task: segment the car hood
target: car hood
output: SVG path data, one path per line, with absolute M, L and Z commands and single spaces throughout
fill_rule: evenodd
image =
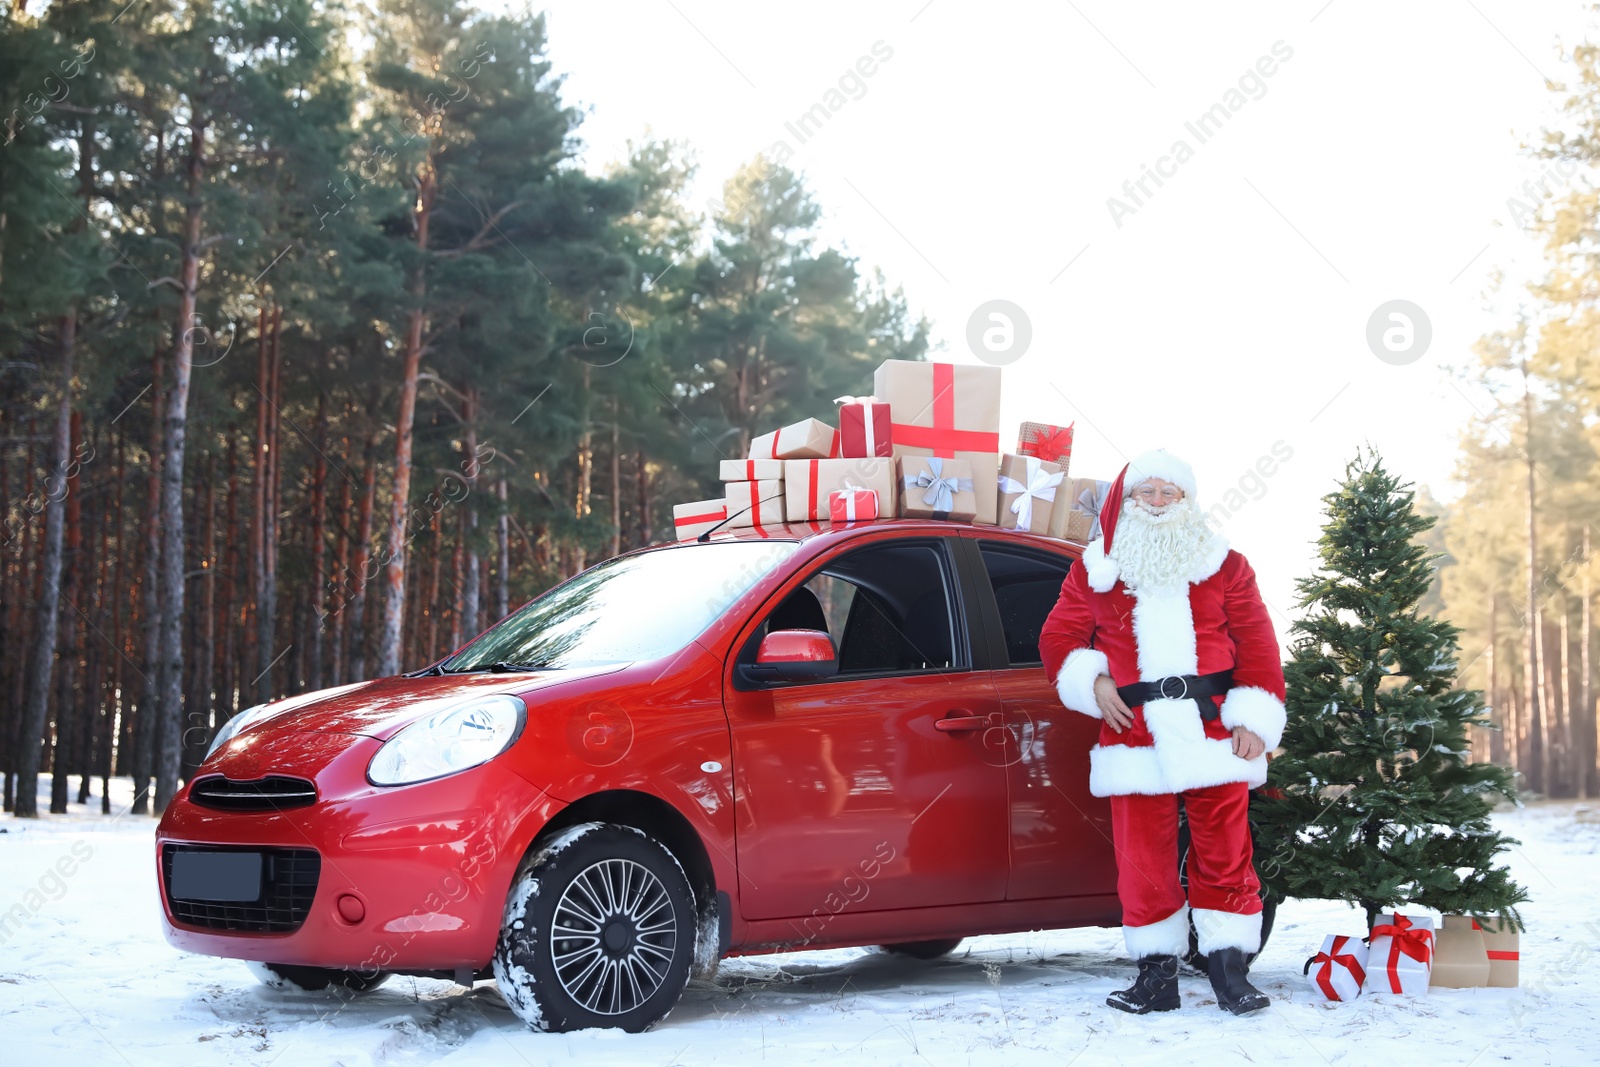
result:
M 316 691 L 273 702 L 267 706 L 278 714 L 245 730 L 230 745 L 247 741 L 251 744 L 269 743 L 274 737 L 294 733 L 341 733 L 387 739 L 409 724 L 456 703 L 480 694 L 507 693 L 521 696 L 534 711 L 538 694 L 583 679 L 622 670 L 627 664 L 520 673 L 440 675 L 417 677 L 397 676 Z

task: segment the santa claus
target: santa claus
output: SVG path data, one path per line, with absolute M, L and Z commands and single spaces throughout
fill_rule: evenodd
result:
M 1102 535 L 1086 547 L 1080 564 L 1072 568 L 1040 636 L 1041 655 L 1065 707 L 1102 720 L 1099 740 L 1091 752 L 1090 791 L 1110 799 L 1126 945 L 1140 971 L 1133 985 L 1108 997 L 1110 1006 L 1137 1014 L 1178 1008 L 1177 958 L 1187 951 L 1191 916 L 1220 1006 L 1238 1015 L 1261 1009 L 1270 1001 L 1247 981 L 1248 958 L 1260 949 L 1261 905 L 1247 814 L 1249 790 L 1266 782 L 1266 753 L 1278 745 L 1285 722 L 1284 683 L 1279 647 L 1249 563 L 1211 527 L 1197 505 L 1192 467 L 1163 449 L 1134 458 L 1112 484 L 1101 511 Z M 1178 798 L 1182 798 L 1190 827 L 1187 900 L 1178 874 Z

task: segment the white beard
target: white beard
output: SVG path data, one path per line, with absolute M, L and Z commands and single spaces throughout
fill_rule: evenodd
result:
M 1200 561 L 1213 557 L 1220 547 L 1220 535 L 1210 527 L 1205 516 L 1186 497 L 1157 509 L 1148 509 L 1131 498 L 1125 500 L 1113 537 L 1113 546 L 1106 556 L 1116 563 L 1123 581 L 1131 590 L 1183 588 L 1195 575 Z

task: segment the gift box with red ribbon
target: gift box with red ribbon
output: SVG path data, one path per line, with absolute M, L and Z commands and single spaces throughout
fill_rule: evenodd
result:
M 831 510 L 830 495 L 834 490 L 856 487 L 872 490 L 878 494 L 878 505 L 883 515 L 893 515 L 896 500 L 895 461 L 891 459 L 859 457 L 828 459 L 790 460 L 785 462 L 786 512 L 790 522 L 829 519 Z
M 873 393 L 891 406 L 893 447 L 895 457 L 929 456 L 960 461 L 968 465 L 975 490 L 975 521 L 989 525 L 998 525 L 998 470 L 1000 455 L 999 432 L 1001 387 L 1001 368 L 896 360 L 886 360 L 876 369 Z
M 816 419 L 807 419 L 757 437 L 751 442 L 750 459 L 822 459 L 840 456 L 839 434 L 836 429 Z
M 1074 426 L 1060 427 L 1040 422 L 1023 421 L 1021 425 L 1016 453 L 1020 455 L 1030 456 L 1056 464 L 1065 472 L 1069 471 L 1074 431 Z
M 875 490 L 852 486 L 842 489 L 830 491 L 828 498 L 831 522 L 841 523 L 870 520 L 879 517 L 879 506 L 878 495 Z
M 1488 987 L 1516 988 L 1519 984 L 1520 949 L 1518 929 L 1510 924 L 1491 921 L 1481 924 L 1473 919 L 1473 927 L 1481 932 L 1490 966 L 1490 971 L 1487 983 Z
M 785 520 L 785 489 L 783 480 L 725 482 L 728 527 L 744 527 L 783 524 Z
M 1460 915 L 1444 915 L 1436 939 L 1430 978 L 1430 988 L 1473 988 L 1487 986 L 1491 967 L 1481 931 L 1471 917 Z
M 859 397 L 845 396 L 837 398 L 841 458 L 893 457 L 890 405 L 873 395 Z
M 719 479 L 724 482 L 737 481 L 776 480 L 783 478 L 783 461 L 774 459 L 719 460 Z
M 1315 989 L 1330 1001 L 1350 1001 L 1359 996 L 1366 978 L 1369 950 L 1365 941 L 1357 937 L 1329 935 L 1324 940 L 1321 950 L 1307 962 L 1305 971 Z
M 720 499 L 692 502 L 674 505 L 673 510 L 673 518 L 676 538 L 680 540 L 692 539 L 711 529 L 726 518 L 728 513 L 725 499 Z
M 1426 994 L 1430 981 L 1435 943 L 1435 934 L 1431 917 L 1420 915 L 1405 915 L 1397 912 L 1381 918 L 1371 931 L 1369 962 L 1365 987 L 1368 992 L 1388 992 L 1415 995 Z

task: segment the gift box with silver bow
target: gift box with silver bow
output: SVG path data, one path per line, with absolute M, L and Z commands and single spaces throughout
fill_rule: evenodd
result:
M 1065 474 L 1059 465 L 1026 455 L 1004 454 L 1001 458 L 998 478 L 1000 527 L 1018 529 L 1040 534 L 1049 533 L 1052 513 Z
M 899 458 L 901 496 L 899 514 L 906 517 L 923 518 L 969 522 L 975 518 L 978 506 L 971 466 L 967 461 L 942 457 L 906 455 Z

